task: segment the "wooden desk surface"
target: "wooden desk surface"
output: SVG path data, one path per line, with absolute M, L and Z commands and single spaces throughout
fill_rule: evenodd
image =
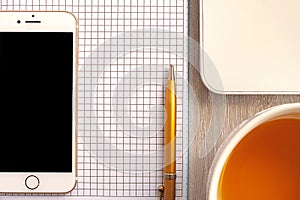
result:
M 209 153 L 207 157 L 200 159 L 199 156 L 200 143 L 209 126 L 211 109 L 211 101 L 209 92 L 202 83 L 198 73 L 196 73 L 192 67 L 190 69 L 190 80 L 193 90 L 197 92 L 196 95 L 199 100 L 198 105 L 198 110 L 200 110 L 199 117 L 199 124 L 196 142 L 191 145 L 189 149 L 189 199 L 206 200 L 206 186 L 208 172 L 218 146 L 230 132 L 242 122 L 252 116 L 256 113 L 267 108 L 285 103 L 300 102 L 300 95 L 228 95 L 225 97 L 226 101 L 226 116 L 223 128 L 219 139 L 214 149 Z M 199 0 L 190 0 L 190 37 L 199 42 Z

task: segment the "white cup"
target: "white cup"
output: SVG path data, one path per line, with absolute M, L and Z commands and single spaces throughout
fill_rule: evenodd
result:
M 247 120 L 234 130 L 222 144 L 219 149 L 214 159 L 208 175 L 207 190 L 207 200 L 218 200 L 219 185 L 222 171 L 224 166 L 230 155 L 238 143 L 252 130 L 263 123 L 273 120 L 277 119 L 286 118 L 295 118 L 300 119 L 300 103 L 291 103 L 277 106 L 270 108 L 258 113 L 253 117 Z

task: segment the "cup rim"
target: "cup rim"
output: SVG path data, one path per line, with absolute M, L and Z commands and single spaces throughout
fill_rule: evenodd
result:
M 210 200 L 218 200 L 218 193 L 220 177 L 224 166 L 228 158 L 233 150 L 236 146 L 248 133 L 259 125 L 268 121 L 277 119 L 285 115 L 290 115 L 294 113 L 300 113 L 300 103 L 287 103 L 289 104 L 284 104 L 272 107 L 259 112 L 251 118 L 245 121 L 239 126 L 231 132 L 227 138 L 221 145 L 216 154 L 211 166 L 208 174 L 207 191 L 208 192 L 207 199 Z

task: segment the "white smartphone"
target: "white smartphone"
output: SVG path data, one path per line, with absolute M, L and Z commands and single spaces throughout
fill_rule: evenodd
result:
M 5 12 L 0 12 L 0 43 L 1 105 L 0 162 L 0 192 L 7 193 L 67 193 L 75 187 L 77 178 L 76 156 L 77 148 L 77 59 L 77 20 L 71 13 L 63 12 Z

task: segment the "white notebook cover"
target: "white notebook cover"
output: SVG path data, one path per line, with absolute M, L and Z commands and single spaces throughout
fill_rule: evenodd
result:
M 284 1 L 274 0 L 265 1 L 255 0 L 203 0 L 200 3 L 200 17 L 201 45 L 205 53 L 201 55 L 201 73 L 202 79 L 206 86 L 211 90 L 218 93 L 264 93 L 279 94 L 283 93 L 300 94 L 300 35 L 300 0 L 288 0 Z

